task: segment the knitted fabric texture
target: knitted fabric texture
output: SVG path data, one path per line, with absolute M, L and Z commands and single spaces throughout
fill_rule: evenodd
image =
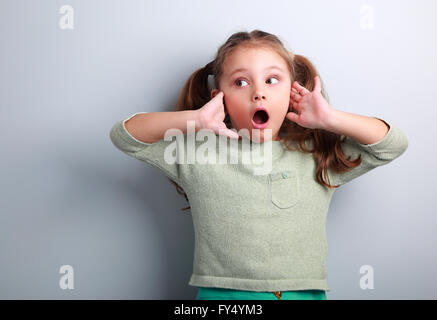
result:
M 253 150 L 242 150 L 241 143 L 228 145 L 228 152 L 238 151 L 238 163 L 193 164 L 187 163 L 187 133 L 183 134 L 183 142 L 178 142 L 176 152 L 184 151 L 182 163 L 171 164 L 164 160 L 165 148 L 177 142 L 163 139 L 154 143 L 141 142 L 129 134 L 123 124 L 134 115 L 147 112 L 139 112 L 114 124 L 110 132 L 110 138 L 115 147 L 130 156 L 154 166 L 183 188 L 189 200 L 195 236 L 193 271 L 188 284 L 194 286 L 213 287 L 255 291 L 277 291 L 319 289 L 329 291 L 326 264 L 327 253 L 326 224 L 327 213 L 334 190 L 320 185 L 315 178 L 316 164 L 311 153 L 287 150 L 280 141 L 272 141 L 272 171 L 263 175 L 254 175 L 254 169 L 258 164 L 244 164 L 241 160 L 242 153 L 248 152 L 255 158 L 260 154 L 254 154 Z M 386 164 L 398 157 L 408 148 L 407 137 L 399 128 L 386 122 L 389 126 L 389 132 L 379 141 L 370 145 L 361 144 L 348 137 L 342 144 L 344 152 L 354 159 L 361 153 L 362 164 L 346 173 L 338 174 L 328 169 L 331 185 L 343 185 L 373 169 Z M 196 150 L 205 141 L 195 141 Z

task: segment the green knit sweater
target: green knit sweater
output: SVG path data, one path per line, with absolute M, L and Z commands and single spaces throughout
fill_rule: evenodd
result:
M 142 111 L 114 124 L 110 132 L 110 139 L 117 148 L 128 155 L 154 166 L 184 189 L 189 201 L 195 234 L 193 270 L 189 284 L 193 286 L 225 288 L 254 291 L 279 291 L 317 289 L 329 291 L 326 264 L 327 257 L 326 216 L 334 190 L 320 185 L 315 178 L 316 165 L 312 154 L 287 150 L 281 141 L 272 141 L 272 171 L 262 175 L 253 174 L 259 163 L 242 163 L 241 158 L 244 153 L 251 153 L 255 156 L 251 150 L 241 149 L 241 138 L 237 144 L 228 144 L 229 152 L 238 151 L 238 163 L 192 164 L 181 161 L 172 164 L 164 160 L 165 148 L 177 142 L 163 140 L 153 143 L 144 143 L 130 136 L 123 123 Z M 345 153 L 354 159 L 361 153 L 362 162 L 359 166 L 346 173 L 340 174 L 328 170 L 331 185 L 343 184 L 379 166 L 385 165 L 401 155 L 408 147 L 407 137 L 400 129 L 386 122 L 390 128 L 386 136 L 376 143 L 365 145 L 347 137 L 342 146 Z M 178 143 L 177 153 L 183 148 L 187 151 L 186 138 Z M 196 150 L 204 141 L 195 141 Z M 184 160 L 188 157 L 185 151 Z

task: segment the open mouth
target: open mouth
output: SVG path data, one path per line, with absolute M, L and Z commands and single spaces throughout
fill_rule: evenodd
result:
M 269 120 L 269 116 L 267 112 L 264 108 L 259 108 L 254 114 L 252 120 L 253 126 L 256 128 L 263 128 L 267 126 Z

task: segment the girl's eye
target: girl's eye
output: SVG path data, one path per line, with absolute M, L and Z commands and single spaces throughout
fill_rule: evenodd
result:
M 276 81 L 278 81 L 275 77 L 271 77 L 268 79 L 276 79 Z
M 237 85 L 238 86 L 240 87 L 240 85 L 238 85 L 238 82 L 242 82 L 240 81 L 245 82 L 247 82 L 245 80 L 241 79 L 237 79 L 235 82 Z M 275 77 L 271 77 L 267 80 L 274 79 L 276 79 L 276 81 L 278 81 L 277 78 Z
M 237 82 L 246 82 L 244 81 L 246 80 L 238 79 L 234 82 L 236 83 L 239 88 L 241 86 L 237 84 L 239 83 Z

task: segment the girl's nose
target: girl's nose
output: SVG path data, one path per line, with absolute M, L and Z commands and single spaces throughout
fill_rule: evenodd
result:
M 265 96 L 261 94 L 255 94 L 254 96 L 254 100 L 257 101 L 261 99 L 265 100 Z
M 266 98 L 264 91 L 264 88 L 262 84 L 254 84 L 253 90 L 252 95 L 253 93 L 253 100 L 256 102 L 260 100 L 265 100 Z

